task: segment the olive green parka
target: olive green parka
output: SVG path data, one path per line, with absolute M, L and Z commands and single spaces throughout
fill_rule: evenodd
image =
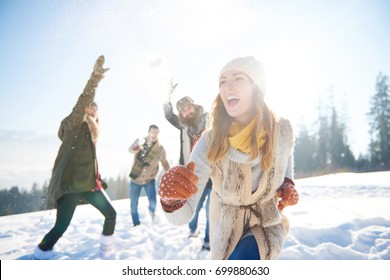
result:
M 97 168 L 96 151 L 90 127 L 86 121 L 85 114 L 85 108 L 89 106 L 94 99 L 96 89 L 102 77 L 102 76 L 92 74 L 70 115 L 63 119 L 58 132 L 58 136 L 62 142 L 55 161 L 48 190 L 49 197 L 48 206 L 50 207 L 55 206 L 57 201 L 65 194 L 82 192 L 94 190 L 96 186 Z

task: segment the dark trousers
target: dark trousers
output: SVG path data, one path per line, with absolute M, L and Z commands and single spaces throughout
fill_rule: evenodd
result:
M 58 200 L 56 220 L 54 227 L 47 233 L 39 245 L 39 248 L 44 251 L 51 250 L 59 239 L 67 229 L 70 223 L 76 208 L 81 198 L 84 199 L 101 212 L 105 218 L 102 235 L 111 235 L 114 233 L 116 220 L 116 212 L 109 200 L 106 196 L 105 193 L 99 190 L 100 191 L 94 191 L 79 193 L 67 194 L 63 196 Z
M 253 235 L 249 235 L 240 241 L 232 253 L 229 257 L 228 260 L 260 260 L 260 255 L 259 255 L 257 243 L 254 236 Z

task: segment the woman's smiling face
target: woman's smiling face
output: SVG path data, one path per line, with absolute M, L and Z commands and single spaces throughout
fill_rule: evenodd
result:
M 219 81 L 219 85 L 220 93 L 219 93 L 227 113 L 237 121 L 243 124 L 247 124 L 252 120 L 255 115 L 253 104 L 253 91 L 252 82 L 248 76 L 242 72 L 235 70 L 230 70 L 223 73 L 220 77 Z

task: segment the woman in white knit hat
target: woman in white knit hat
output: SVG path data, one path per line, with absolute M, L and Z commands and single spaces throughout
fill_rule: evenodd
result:
M 283 207 L 298 203 L 298 195 L 293 184 L 293 153 L 294 139 L 292 126 L 288 120 L 276 117 L 264 101 L 265 85 L 265 74 L 262 64 L 253 57 L 239 57 L 227 63 L 222 69 L 219 76 L 219 93 L 214 102 L 211 117 L 211 129 L 204 132 L 192 153 L 188 166 L 177 166 L 170 169 L 163 175 L 159 189 L 162 206 L 169 221 L 177 225 L 185 224 L 190 220 L 208 178 L 212 177 L 213 185 L 210 206 L 210 235 L 211 255 L 213 259 L 276 259 L 280 255 L 289 227 L 288 220 L 283 214 Z

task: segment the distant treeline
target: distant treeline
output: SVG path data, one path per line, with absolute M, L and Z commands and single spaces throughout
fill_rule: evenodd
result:
M 0 216 L 17 214 L 21 213 L 37 211 L 41 210 L 45 201 L 45 192 L 44 188 L 39 187 L 36 183 L 34 183 L 31 190 L 27 192 L 26 190 L 21 191 L 18 186 L 11 187 L 10 189 L 4 189 L 0 190 Z
M 300 127 L 296 136 L 296 142 L 294 154 L 295 172 L 295 178 L 308 177 L 332 173 L 349 171 L 358 172 L 366 172 L 390 170 L 390 104 L 389 77 L 379 72 L 376 82 L 376 92 L 371 98 L 367 117 L 370 127 L 369 133 L 370 139 L 366 154 L 355 157 L 350 148 L 348 141 L 348 130 L 345 111 L 341 115 L 333 105 L 332 95 L 327 102 L 327 106 L 321 101 L 319 105 L 319 115 L 312 127 Z M 30 191 L 19 190 L 18 186 L 14 186 L 9 189 L 0 190 L 0 216 L 43 210 L 47 207 L 47 182 L 41 187 L 34 183 Z M 119 175 L 116 179 L 110 178 L 106 181 L 108 185 L 107 193 L 112 200 L 129 198 L 129 177 Z
M 36 183 L 33 184 L 32 189 L 28 191 L 21 189 L 17 186 L 14 186 L 9 189 L 4 189 L 0 190 L 0 216 L 10 215 L 31 212 L 44 210 L 48 209 L 47 205 L 48 191 L 48 184 L 46 181 L 43 186 L 40 186 Z M 123 199 L 129 197 L 129 186 L 130 182 L 127 176 L 118 176 L 116 179 L 112 178 L 106 180 L 108 187 L 106 191 L 111 200 Z M 80 201 L 80 205 L 85 202 Z
M 345 171 L 362 172 L 390 170 L 390 104 L 389 79 L 387 75 L 379 73 L 376 82 L 376 92 L 371 98 L 367 117 L 370 127 L 369 132 L 370 140 L 366 155 L 360 155 L 356 158 L 351 151 L 348 141 L 348 129 L 346 119 L 347 112 L 344 109 L 343 116 L 334 108 L 332 94 L 327 102 L 325 106 L 323 101 L 319 103 L 318 117 L 312 128 L 305 127 L 301 127 L 297 136 L 294 155 L 295 159 L 295 168 L 296 178 L 307 177 Z M 363 138 L 366 133 L 362 133 Z

